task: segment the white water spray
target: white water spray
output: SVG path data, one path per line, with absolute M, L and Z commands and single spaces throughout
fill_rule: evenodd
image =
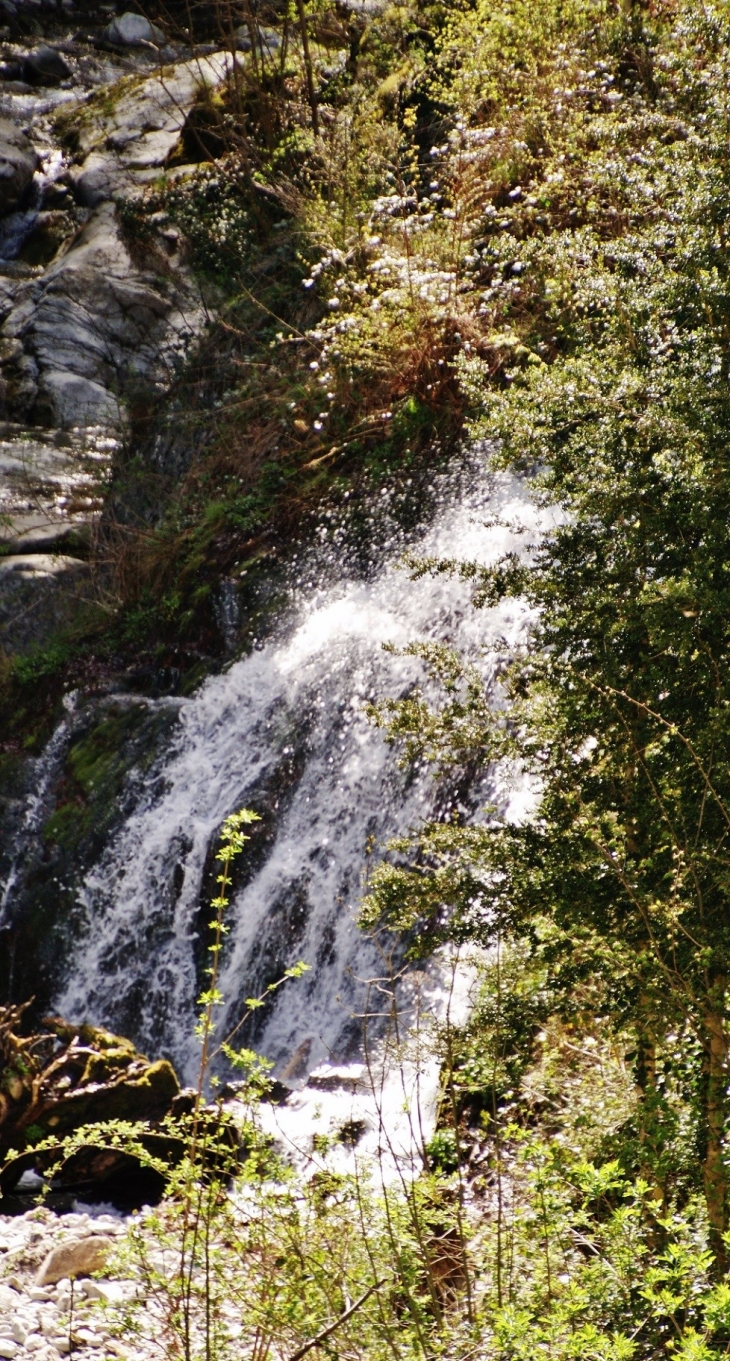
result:
M 142 1046 L 169 1053 L 186 1077 L 194 1077 L 196 1058 L 192 1036 L 196 991 L 196 939 L 205 866 L 224 817 L 243 805 L 276 807 L 268 844 L 248 882 L 233 897 L 221 984 L 228 1005 L 224 1024 L 236 1023 L 244 1001 L 300 958 L 311 966 L 308 975 L 279 989 L 255 1045 L 291 1075 L 302 1077 L 320 1063 L 350 1061 L 357 1051 L 363 979 L 382 970 L 382 962 L 355 925 L 368 844 L 404 833 L 428 816 L 435 796 L 428 775 L 408 777 L 397 766 L 397 756 L 363 713 L 366 700 L 402 695 L 421 673 L 419 661 L 382 650 L 426 640 L 451 643 L 490 678 L 495 650 L 510 652 L 523 641 L 530 622 L 526 606 L 509 600 L 492 610 L 474 611 L 468 584 L 443 574 L 413 582 L 399 563 L 404 542 L 368 581 L 351 577 L 312 592 L 286 631 L 212 679 L 181 707 L 179 726 L 163 765 L 149 774 L 138 807 L 115 836 L 83 887 L 86 926 L 75 944 L 73 968 L 55 1004 L 70 1019 L 95 1020 L 132 1034 Z M 409 548 L 419 554 L 472 560 L 487 565 L 509 550 L 523 551 L 531 533 L 520 536 L 504 522 L 535 529 L 540 518 L 523 485 L 510 477 L 491 479 L 478 456 L 465 484 L 444 478 L 434 521 Z M 530 802 L 531 790 L 518 782 L 488 794 L 517 817 Z

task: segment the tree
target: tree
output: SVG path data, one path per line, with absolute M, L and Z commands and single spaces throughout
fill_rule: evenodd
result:
M 474 829 L 447 823 L 423 829 L 416 863 L 382 866 L 374 876 L 368 914 L 404 921 L 403 902 L 412 925 L 492 940 L 497 929 L 525 930 L 537 913 L 550 913 L 567 941 L 588 941 L 612 991 L 614 1011 L 636 1030 L 645 1112 L 654 1100 L 655 1048 L 680 1019 L 691 1028 L 701 1045 L 698 1133 L 712 1249 L 718 1266 L 725 1267 L 729 1185 L 725 1163 L 730 997 L 730 710 L 727 697 L 730 668 L 730 258 L 727 251 L 730 193 L 724 149 L 730 127 L 726 100 L 730 34 L 724 10 L 692 16 L 652 45 L 652 89 L 628 111 L 607 155 L 597 119 L 560 158 L 574 185 L 589 180 L 597 208 L 584 226 L 520 241 L 520 269 L 530 283 L 530 303 L 519 308 L 520 342 L 506 385 L 496 388 L 485 359 L 465 358 L 460 376 L 480 414 L 474 432 L 491 443 L 494 466 L 516 468 L 528 476 L 537 498 L 561 509 L 560 523 L 524 557 L 509 556 L 489 572 L 456 563 L 425 564 L 419 570 L 461 570 L 475 580 L 477 604 L 492 605 L 507 595 L 524 595 L 539 611 L 529 654 L 511 660 L 504 679 L 512 702 L 508 715 L 493 710 L 451 657 L 426 657 L 450 690 L 443 708 L 431 715 L 418 694 L 390 713 L 391 733 L 439 761 L 517 759 L 539 778 L 539 806 L 528 826 L 509 825 L 495 810 L 488 824 Z M 692 49 L 698 64 L 682 88 L 664 75 Z M 640 169 L 622 184 L 614 153 L 639 146 L 626 160 Z M 607 204 L 625 220 L 623 233 L 610 230 Z

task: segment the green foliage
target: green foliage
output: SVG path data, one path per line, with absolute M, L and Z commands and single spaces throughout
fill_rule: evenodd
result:
M 709 1283 L 727 1264 L 728 879 L 725 850 L 730 803 L 727 707 L 728 561 L 727 174 L 729 31 L 726 7 L 677 6 L 645 22 L 638 5 L 627 16 L 597 5 L 530 9 L 517 5 L 457 13 L 443 37 L 452 67 L 440 90 L 461 112 L 475 237 L 469 260 L 484 337 L 463 347 L 455 364 L 493 467 L 526 474 L 539 503 L 558 512 L 527 560 L 510 554 L 489 571 L 456 562 L 414 564 L 414 571 L 457 571 L 474 582 L 475 604 L 489 608 L 508 596 L 525 597 L 536 613 L 530 651 L 504 661 L 498 677 L 509 708 L 494 706 L 477 672 L 443 649 L 414 648 L 443 695 L 434 707 L 419 690 L 374 712 L 407 761 L 426 759 L 437 769 L 499 762 L 531 776 L 538 801 L 529 822 L 510 823 L 494 808 L 477 827 L 446 818 L 395 844 L 370 878 L 363 921 L 404 929 L 421 949 L 436 939 L 475 940 L 538 964 L 537 1007 L 509 1015 L 521 992 L 492 983 L 491 1010 L 476 1012 L 463 1060 L 462 1109 L 482 1109 L 493 1122 L 497 1158 L 512 1157 L 522 1135 L 503 1126 L 510 1109 L 545 1121 L 543 1101 L 570 1141 L 597 1124 L 558 1047 L 558 1066 L 534 1065 L 538 1039 L 569 1023 L 585 1038 L 591 1014 L 623 1041 L 634 1062 L 634 1100 L 618 1078 L 610 1104 L 624 1113 L 589 1152 L 632 1180 L 639 1248 L 632 1268 L 644 1282 L 639 1301 L 600 1305 L 575 1331 L 575 1354 L 552 1303 L 546 1325 L 537 1261 L 528 1269 L 527 1302 L 505 1315 L 505 1355 L 578 1354 L 621 1354 L 719 1356 L 728 1338 Z M 545 1171 L 546 1217 L 562 1212 L 572 1235 L 582 1231 L 576 1205 Z M 545 1247 L 544 1290 L 555 1291 L 549 1248 Z M 506 87 L 511 101 L 504 127 L 496 110 Z M 489 65 L 497 48 L 507 57 L 499 72 Z M 467 33 L 478 55 L 464 57 Z
M 482 947 L 480 991 L 467 1026 L 435 1037 L 443 1075 L 439 1122 L 417 1176 L 392 1185 L 334 1170 L 343 1143 L 326 1134 L 308 1154 L 312 1178 L 282 1163 L 262 1133 L 257 1108 L 268 1081 L 266 1063 L 216 1031 L 230 869 L 252 814 L 226 823 L 211 933 L 209 983 L 201 997 L 201 1089 L 215 1057 L 243 1074 L 245 1160 L 240 1167 L 197 1107 L 170 1198 L 132 1232 L 125 1268 L 155 1302 L 170 1356 L 297 1355 L 316 1346 L 345 1357 L 597 1358 L 648 1361 L 662 1355 L 705 1361 L 728 1353 L 727 1079 L 730 960 L 727 841 L 730 828 L 728 386 L 730 21 L 725 3 L 612 4 L 611 0 L 481 1 L 473 5 L 391 7 L 364 26 L 355 59 L 325 76 L 327 6 L 310 11 L 319 127 L 298 50 L 241 95 L 258 150 L 246 168 L 240 146 L 171 192 L 165 209 L 185 227 L 197 268 L 225 294 L 234 378 L 220 379 L 214 457 L 195 465 L 160 530 L 150 576 L 169 552 L 177 564 L 127 614 L 128 639 L 136 645 L 151 625 L 192 629 L 207 605 L 206 566 L 252 561 L 269 526 L 326 490 L 350 488 L 428 459 L 434 438 L 460 430 L 465 410 L 493 469 L 522 472 L 540 504 L 558 512 L 527 558 L 512 553 L 489 570 L 456 561 L 411 564 L 413 572 L 461 571 L 482 609 L 519 596 L 535 608 L 530 649 L 498 661 L 499 705 L 476 669 L 445 648 L 412 646 L 443 698 L 429 703 L 425 686 L 372 712 L 406 762 L 429 761 L 437 774 L 500 766 L 532 779 L 537 805 L 531 820 L 512 824 L 495 807 L 470 826 L 451 813 L 397 842 L 370 875 L 362 922 L 402 931 L 415 958 L 444 941 Z M 95 780 L 100 753 L 78 755 L 78 785 Z M 201 1155 L 218 1151 L 227 1176 L 201 1175 Z M 122 1323 L 128 1337 L 149 1324 L 133 1305 Z

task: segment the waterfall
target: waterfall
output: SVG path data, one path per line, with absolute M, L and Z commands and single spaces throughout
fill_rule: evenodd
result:
M 355 923 L 369 848 L 411 829 L 434 810 L 435 789 L 427 771 L 404 772 L 396 753 L 365 715 L 366 701 L 404 694 L 422 673 L 419 662 L 396 651 L 410 642 L 428 640 L 453 644 L 491 679 L 496 653 L 514 650 L 530 626 L 526 605 L 510 600 L 491 610 L 473 610 L 468 583 L 443 574 L 412 581 L 401 560 L 404 547 L 417 554 L 492 562 L 509 549 L 525 550 L 526 530 L 538 526 L 539 514 L 519 480 L 489 475 L 485 450 L 475 450 L 467 467 L 437 480 L 432 518 L 408 539 L 397 532 L 370 571 L 347 570 L 337 580 L 338 538 L 335 526 L 294 570 L 294 604 L 277 632 L 181 703 L 173 740 L 162 761 L 144 777 L 136 807 L 112 839 L 82 887 L 83 925 L 55 1005 L 68 1018 L 93 1020 L 132 1035 L 148 1051 L 168 1053 L 188 1079 L 195 1078 L 194 1012 L 204 959 L 199 932 L 211 913 L 200 908 L 212 891 L 211 855 L 224 817 L 243 805 L 265 813 L 260 838 L 252 840 L 243 875 L 232 896 L 221 982 L 226 1001 L 222 1027 L 236 1024 L 246 1001 L 300 959 L 310 967 L 303 979 L 285 984 L 257 1020 L 256 1046 L 292 1076 L 303 1076 L 319 1063 L 350 1061 L 357 1053 L 365 980 L 383 970 L 383 960 Z M 529 787 L 488 773 L 470 796 L 470 816 L 489 798 L 517 817 L 530 800 Z M 245 1027 L 238 1039 L 252 1043 Z

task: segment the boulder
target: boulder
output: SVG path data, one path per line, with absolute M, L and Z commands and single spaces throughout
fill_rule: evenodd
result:
M 114 1239 L 99 1234 L 86 1237 L 65 1242 L 52 1249 L 44 1261 L 36 1276 L 36 1285 L 41 1287 L 54 1284 L 63 1279 L 75 1279 L 81 1277 L 87 1277 L 103 1269 L 114 1244 Z
M 8 119 L 0 118 L 0 214 L 6 214 L 18 207 L 25 195 L 40 164 L 39 158 L 27 136 Z
M 164 34 L 144 16 L 134 12 L 126 12 L 120 16 L 116 16 L 103 31 L 103 38 L 108 42 L 116 46 L 129 47 L 145 46 L 149 44 L 157 46 L 164 42 Z
M 71 77 L 72 73 L 71 69 L 60 53 L 53 47 L 42 45 L 24 59 L 22 70 L 22 78 L 30 84 L 36 84 L 53 86 Z

